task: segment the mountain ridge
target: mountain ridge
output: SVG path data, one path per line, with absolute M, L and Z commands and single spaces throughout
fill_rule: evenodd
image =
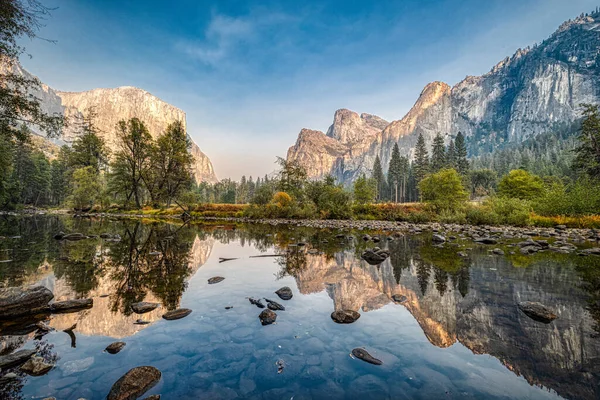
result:
M 426 85 L 412 107 L 402 118 L 393 121 L 374 135 L 370 142 L 347 140 L 360 136 L 353 125 L 335 116 L 329 131 L 345 132 L 343 137 L 328 136 L 344 145 L 348 151 L 338 156 L 339 149 L 333 142 L 323 147 L 323 141 L 313 135 L 310 142 L 303 142 L 306 138 L 300 134 L 295 144 L 288 149 L 288 160 L 294 160 L 307 167 L 314 158 L 327 160 L 322 169 L 311 165 L 309 176 L 316 179 L 330 174 L 342 182 L 350 183 L 363 173 L 370 174 L 376 156 L 380 157 L 385 171 L 389 162 L 393 145 L 397 143 L 401 153 L 412 159 L 417 137 L 422 133 L 429 148 L 436 134 L 441 134 L 447 143 L 460 132 L 465 135 L 471 156 L 493 151 L 509 143 L 518 143 L 560 126 L 574 124 L 580 116 L 579 103 L 600 103 L 600 34 L 600 13 L 594 12 L 564 22 L 544 42 L 517 51 L 495 64 L 487 73 L 479 76 L 467 76 L 453 86 L 436 80 Z M 337 148 L 335 154 L 326 152 L 331 147 Z

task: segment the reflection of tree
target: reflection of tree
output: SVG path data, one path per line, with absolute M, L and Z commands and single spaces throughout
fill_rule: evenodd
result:
M 598 256 L 588 256 L 586 257 L 579 257 L 576 262 L 576 269 L 582 280 L 581 286 L 589 295 L 587 303 L 587 309 L 594 321 L 593 329 L 595 330 L 597 335 L 600 335 L 600 270 L 598 267 Z
M 397 284 L 399 283 L 402 274 L 402 270 L 410 268 L 410 262 L 412 255 L 411 243 L 406 237 L 402 237 L 390 242 L 388 246 L 390 253 L 390 262 L 392 266 L 395 279 Z
M 102 252 L 98 253 L 99 245 L 98 240 L 91 239 L 72 242 L 67 242 L 62 245 L 60 251 L 60 255 L 54 262 L 54 272 L 56 277 L 60 279 L 64 277 L 67 282 L 74 291 L 82 297 L 86 297 L 90 291 L 96 288 L 98 284 L 98 275 L 103 274 L 103 261 Z
M 418 283 L 421 290 L 422 295 L 426 294 L 428 284 L 430 272 L 430 265 L 422 260 L 416 260 L 416 270 Z
M 435 286 L 440 296 L 444 295 L 447 289 L 448 273 L 445 271 L 439 268 L 434 268 L 434 278 Z
M 470 279 L 470 272 L 468 266 L 463 266 L 456 275 L 453 275 L 454 281 L 457 287 L 460 294 L 464 297 L 467 295 L 469 289 Z
M 186 279 L 189 273 L 188 265 L 190 260 L 190 254 L 196 232 L 187 226 L 177 227 L 167 224 L 158 224 L 147 226 L 138 222 L 133 226 L 127 226 L 120 242 L 113 244 L 110 249 L 111 279 L 116 282 L 117 288 L 112 299 L 114 311 L 120 310 L 128 316 L 131 312 L 130 305 L 135 302 L 142 301 L 150 291 L 159 298 L 167 309 L 177 308 L 180 299 L 186 287 Z

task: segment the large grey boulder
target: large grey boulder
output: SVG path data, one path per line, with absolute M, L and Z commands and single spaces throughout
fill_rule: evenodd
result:
M 48 310 L 48 304 L 54 297 L 50 290 L 42 286 L 33 286 L 28 288 L 13 287 L 0 289 L 0 319 L 10 318 L 25 315 L 32 314 Z

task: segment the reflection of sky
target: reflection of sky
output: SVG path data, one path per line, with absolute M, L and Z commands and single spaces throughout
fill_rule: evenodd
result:
M 187 111 L 189 132 L 213 161 L 218 176 L 239 179 L 242 174 L 260 176 L 273 170 L 275 156 L 283 156 L 302 127 L 326 131 L 336 108 L 346 108 L 376 114 L 390 121 L 400 119 L 413 104 L 426 83 L 441 80 L 453 85 L 468 75 L 480 75 L 517 49 L 544 40 L 564 21 L 597 7 L 596 0 L 433 0 L 373 1 L 343 0 L 293 1 L 258 0 L 213 2 L 192 0 L 168 2 L 154 0 L 121 2 L 61 0 L 52 2 L 57 6 L 40 35 L 57 42 L 38 41 L 25 43 L 33 59 L 23 58 L 24 66 L 52 87 L 66 91 L 81 91 L 99 87 L 138 86 Z
M 62 399 L 86 398 L 90 400 L 104 398 L 113 382 L 131 367 L 151 364 L 163 372 L 162 382 L 149 393 L 162 393 L 165 398 L 231 398 L 235 394 L 243 398 L 263 393 L 267 398 L 381 398 L 384 394 L 396 398 L 517 398 L 548 399 L 558 397 L 544 389 L 533 387 L 505 367 L 496 358 L 486 355 L 476 355 L 459 343 L 443 349 L 431 345 L 413 316 L 403 306 L 390 304 L 365 314 L 353 325 L 337 325 L 330 320 L 333 304 L 326 291 L 308 295 L 300 294 L 294 278 L 275 279 L 280 267 L 273 258 L 247 258 L 260 252 L 250 246 L 240 247 L 238 240 L 226 244 L 215 242 L 210 258 L 191 279 L 180 305 L 194 310 L 190 316 L 178 321 L 158 321 L 125 340 L 128 345 L 116 356 L 101 352 L 114 338 L 77 334 L 77 349 L 70 348 L 70 339 L 65 333 L 55 332 L 46 336 L 61 358 L 56 369 L 44 377 L 30 378 L 24 396 L 55 396 Z M 248 303 L 248 296 L 276 299 L 286 306 L 286 311 L 278 312 L 277 324 L 262 328 L 257 317 L 260 310 Z M 363 346 L 385 364 L 377 367 L 349 357 L 351 349 Z M 273 292 L 285 284 L 293 289 L 294 299 L 281 302 Z M 207 285 L 207 279 L 218 275 L 227 278 L 219 284 Z M 218 257 L 241 257 L 237 260 L 218 264 Z M 284 373 L 277 375 L 277 360 L 285 361 Z M 231 304 L 233 309 L 225 310 Z

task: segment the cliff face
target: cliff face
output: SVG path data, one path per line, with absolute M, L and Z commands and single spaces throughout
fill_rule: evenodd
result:
M 94 122 L 99 131 L 99 135 L 104 139 L 109 149 L 113 152 L 118 148 L 118 143 L 115 128 L 118 121 L 135 117 L 143 121 L 152 136 L 156 138 L 165 131 L 168 125 L 175 121 L 182 121 L 186 126 L 186 115 L 184 111 L 163 101 L 144 90 L 133 87 L 122 87 L 111 89 L 95 89 L 83 92 L 65 92 L 57 91 L 42 83 L 40 90 L 36 90 L 30 94 L 40 99 L 44 111 L 53 114 L 62 114 L 69 118 L 70 126 L 64 129 L 60 138 L 48 140 L 55 145 L 72 144 L 78 134 L 76 127 L 79 120 L 92 108 L 96 114 Z M 217 181 L 211 161 L 200 149 L 196 143 L 192 141 L 191 153 L 195 160 L 192 167 L 196 182 L 207 181 L 212 183 Z M 22 75 L 28 78 L 34 77 L 20 65 L 16 64 L 11 66 L 12 72 Z M 53 146 L 49 145 L 45 153 L 51 157 L 54 150 Z M 9 67 L 5 65 L 0 67 L 0 71 L 6 71 Z
M 429 146 L 438 132 L 448 141 L 461 131 L 466 137 L 470 152 L 474 155 L 492 151 L 509 142 L 520 142 L 557 127 L 570 125 L 579 118 L 580 103 L 600 103 L 600 87 L 598 79 L 600 72 L 600 13 L 594 13 L 562 24 L 548 39 L 532 48 L 520 49 L 511 57 L 504 59 L 483 76 L 469 76 L 453 87 L 441 82 L 430 83 L 423 90 L 416 103 L 403 118 L 382 126 L 385 121 L 378 119 L 376 124 L 371 124 L 367 134 L 363 124 L 357 123 L 357 114 L 347 110 L 338 110 L 327 136 L 334 140 L 323 146 L 315 140 L 305 143 L 307 137 L 300 135 L 296 143 L 288 152 L 288 159 L 297 160 L 306 166 L 314 159 L 327 160 L 326 163 L 310 165 L 309 176 L 317 178 L 330 173 L 347 184 L 364 172 L 370 173 L 376 156 L 380 156 L 384 170 L 387 169 L 393 145 L 398 143 L 401 154 L 413 157 L 417 137 L 421 133 Z M 356 116 L 343 118 L 347 114 Z M 306 155 L 307 150 L 314 154 Z

